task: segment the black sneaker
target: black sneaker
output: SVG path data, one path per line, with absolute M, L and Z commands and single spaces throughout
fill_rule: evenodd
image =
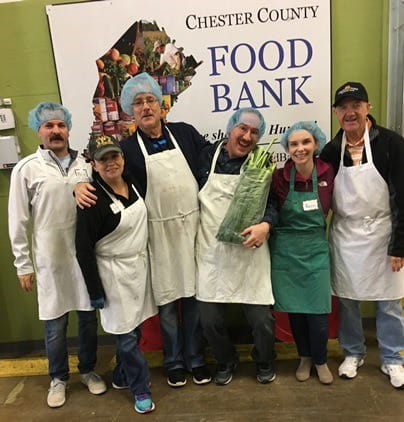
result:
M 263 384 L 267 384 L 273 381 L 276 377 L 276 375 L 271 364 L 262 365 L 264 364 L 260 364 L 258 365 L 257 366 L 257 380 L 258 382 Z
M 215 383 L 218 385 L 226 385 L 231 382 L 233 373 L 237 365 L 238 364 L 232 363 L 228 364 L 218 364 L 216 371 L 215 378 Z
M 211 375 L 209 370 L 206 365 L 202 365 L 204 366 L 197 367 L 192 369 L 193 381 L 195 384 L 200 385 L 206 384 L 210 382 L 211 382 Z
M 178 369 L 168 370 L 168 374 L 167 381 L 170 386 L 175 388 L 185 386 L 186 382 L 185 372 L 183 368 L 176 368 Z

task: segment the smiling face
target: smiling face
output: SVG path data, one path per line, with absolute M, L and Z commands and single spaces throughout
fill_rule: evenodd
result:
M 148 135 L 154 131 L 161 126 L 161 108 L 158 100 L 153 94 L 149 93 L 143 93 L 136 95 L 132 103 L 134 120 L 144 133 Z
M 317 142 L 314 138 L 311 133 L 303 129 L 292 132 L 288 140 L 288 150 L 289 154 L 295 165 L 300 166 L 308 164 L 313 162 L 313 155 L 317 148 Z
M 55 119 L 46 121 L 39 127 L 38 132 L 38 137 L 41 139 L 43 147 L 54 152 L 56 156 L 62 157 L 68 155 L 68 145 L 69 131 L 66 122 L 63 120 L 59 120 Z
M 124 167 L 124 161 L 123 157 L 121 153 L 115 151 L 111 151 L 104 154 L 99 160 L 95 160 L 91 162 L 93 167 L 99 174 L 104 181 L 108 184 L 113 183 L 120 179 L 122 175 Z
M 228 152 L 230 158 L 237 158 L 244 157 L 252 151 L 256 145 L 259 139 L 259 132 L 258 128 L 260 124 L 260 120 L 258 116 L 252 113 L 244 113 L 241 117 L 241 122 L 231 130 L 228 141 L 225 146 L 225 148 Z
M 370 108 L 370 103 L 349 97 L 340 101 L 334 108 L 334 113 L 338 120 L 341 128 L 346 132 L 348 139 L 354 139 L 362 137 L 365 131 L 367 118 Z

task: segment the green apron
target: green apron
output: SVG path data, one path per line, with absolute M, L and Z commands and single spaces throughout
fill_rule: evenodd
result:
M 271 275 L 273 292 L 275 299 L 274 309 L 285 312 L 296 313 L 324 314 L 331 312 L 330 268 L 328 242 L 326 238 L 326 224 L 318 194 L 317 173 L 314 167 L 312 177 L 313 192 L 297 192 L 294 187 L 296 171 L 294 165 L 291 170 L 289 188 L 289 193 L 280 212 L 279 222 L 270 238 L 271 256 Z

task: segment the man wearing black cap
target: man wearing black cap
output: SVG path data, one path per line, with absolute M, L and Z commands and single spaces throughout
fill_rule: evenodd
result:
M 333 110 L 341 127 L 335 138 L 321 152 L 322 159 L 333 164 L 336 173 L 333 198 L 333 218 L 330 230 L 330 238 L 333 293 L 340 299 L 340 315 L 339 342 L 344 351 L 345 359 L 338 369 L 340 377 L 351 379 L 357 375 L 357 369 L 363 365 L 366 352 L 360 310 L 360 301 L 374 301 L 376 305 L 377 338 L 381 352 L 382 372 L 390 377 L 391 384 L 398 389 L 404 387 L 404 377 L 403 358 L 399 352 L 404 349 L 404 323 L 401 300 L 404 294 L 404 238 L 404 138 L 388 129 L 378 126 L 373 117 L 368 114 L 371 107 L 365 87 L 359 82 L 347 82 L 336 90 Z

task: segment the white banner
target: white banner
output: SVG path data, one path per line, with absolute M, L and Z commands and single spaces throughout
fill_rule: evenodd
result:
M 265 142 L 298 120 L 316 120 L 329 138 L 331 126 L 330 0 L 304 0 L 240 1 L 234 0 L 187 2 L 177 0 L 141 2 L 130 0 L 112 0 L 47 6 L 51 34 L 62 102 L 73 114 L 71 145 L 79 150 L 85 145 L 94 122 L 92 109 L 94 96 L 97 104 L 96 130 L 124 132 L 130 125 L 120 109 L 116 110 L 121 86 L 126 78 L 146 70 L 162 84 L 166 108 L 171 108 L 167 120 L 191 122 L 207 139 L 214 140 L 223 138 L 228 117 L 238 108 L 251 106 L 260 110 L 267 122 Z M 161 58 L 169 55 L 170 51 L 180 60 L 176 65 Z M 283 154 L 278 154 L 278 160 L 284 160 Z

